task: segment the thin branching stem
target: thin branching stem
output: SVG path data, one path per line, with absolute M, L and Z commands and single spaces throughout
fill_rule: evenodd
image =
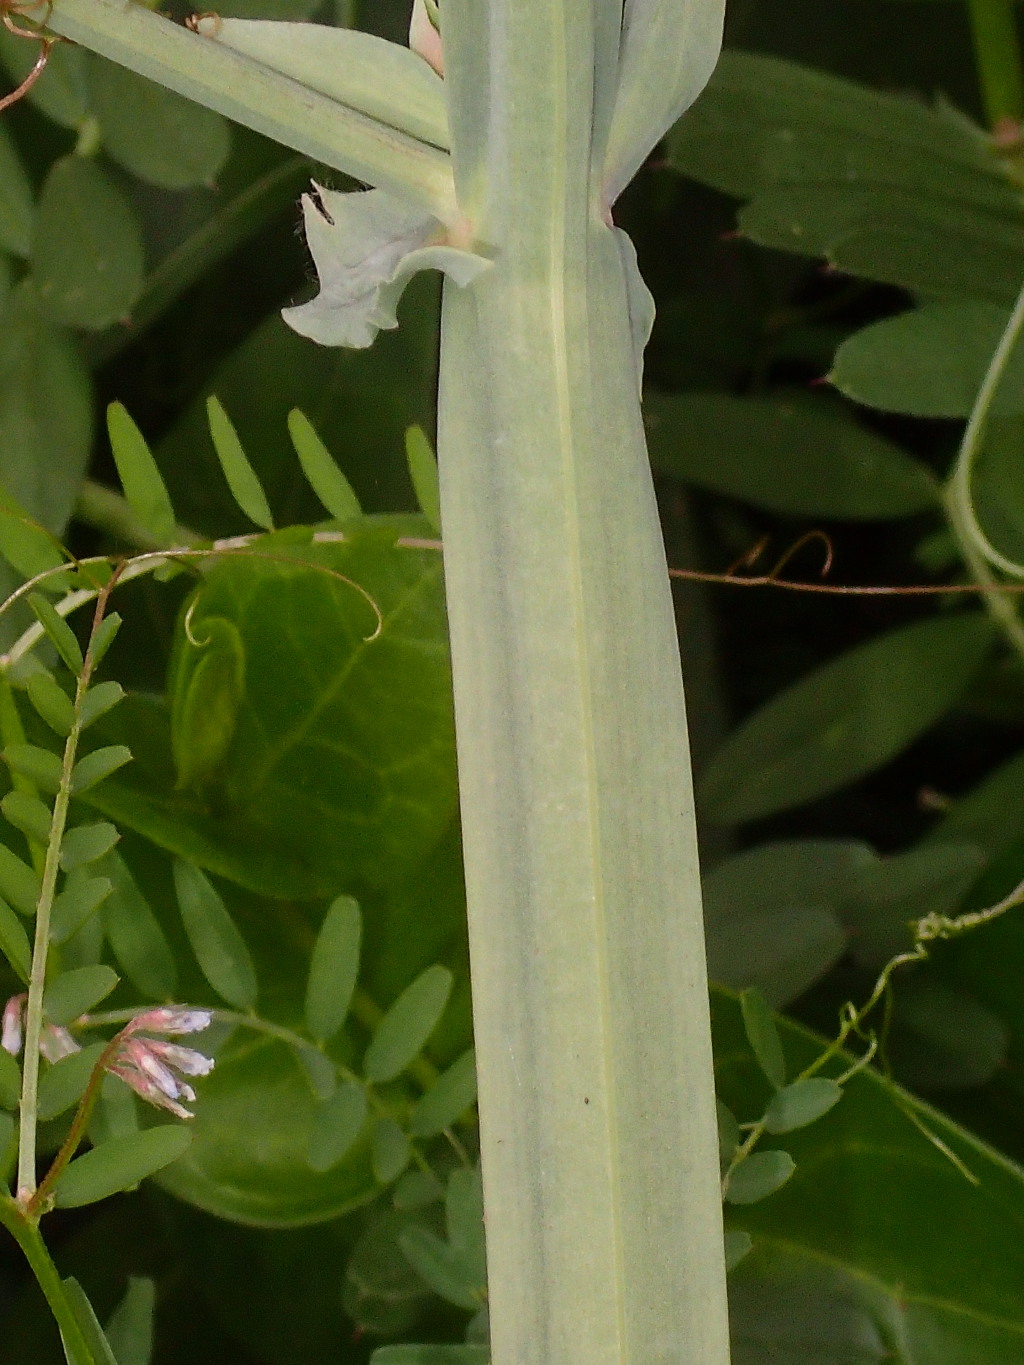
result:
M 38 902 L 32 963 L 26 1008 L 24 1057 L 19 1122 L 17 1201 L 24 1208 L 32 1207 L 36 1188 L 36 1135 L 38 1116 L 39 1047 L 43 1025 L 43 1007 L 49 943 L 51 913 L 55 896 L 61 850 L 71 797 L 72 781 L 81 731 L 80 715 L 82 703 L 88 690 L 94 666 L 93 646 L 91 638 L 76 685 L 74 702 L 75 718 L 65 743 L 59 788 L 55 797 Z M 117 580 L 116 571 L 97 598 L 93 624 L 93 634 L 103 619 L 110 593 Z

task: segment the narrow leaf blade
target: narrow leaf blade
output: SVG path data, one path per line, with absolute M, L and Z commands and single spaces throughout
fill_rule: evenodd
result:
M 343 521 L 362 515 L 361 506 L 348 480 L 338 467 L 313 425 L 301 410 L 296 408 L 289 413 L 287 420 L 289 432 L 303 471 L 316 496 L 333 518 Z
M 423 430 L 418 426 L 412 426 L 407 430 L 405 440 L 408 468 L 420 509 L 437 533 L 441 535 L 441 514 L 439 480 L 436 456 Z
M 336 899 L 327 912 L 312 954 L 305 1004 L 306 1022 L 313 1036 L 322 1041 L 330 1039 L 343 1025 L 348 1013 L 359 970 L 362 921 L 358 903 L 350 897 L 344 896 Z
M 28 602 L 39 623 L 70 670 L 77 676 L 81 671 L 84 662 L 81 648 L 72 629 L 66 620 L 60 616 L 50 601 L 37 592 L 28 595 Z
M 762 1070 L 773 1087 L 778 1091 L 785 1085 L 786 1073 L 785 1061 L 780 1037 L 769 1007 L 762 992 L 756 987 L 752 987 L 741 993 L 740 1000 L 744 1026 L 748 1040 Z
M 195 865 L 176 859 L 173 866 L 174 881 L 183 923 L 197 961 L 211 987 L 227 1002 L 242 1010 L 252 1009 L 257 1000 L 257 981 L 251 956 L 221 897 L 207 877 Z
M 453 982 L 452 973 L 445 967 L 435 964 L 427 969 L 401 994 L 382 1019 L 365 1055 L 364 1068 L 367 1079 L 375 1083 L 381 1083 L 393 1079 L 418 1055 L 439 1021 L 448 1001 Z
M 274 528 L 273 518 L 261 483 L 247 458 L 236 431 L 224 408 L 214 395 L 207 399 L 207 412 L 211 437 L 224 474 L 235 501 L 248 519 L 269 532 Z
M 123 404 L 114 401 L 107 408 L 107 428 L 114 458 L 126 499 L 139 522 L 158 545 L 174 544 L 176 521 L 173 507 L 165 484 L 145 438 Z

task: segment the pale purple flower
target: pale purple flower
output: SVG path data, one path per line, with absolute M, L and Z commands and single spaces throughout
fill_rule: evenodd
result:
M 184 1076 L 206 1076 L 214 1068 L 214 1060 L 193 1049 L 158 1039 L 138 1036 L 142 1029 L 176 1035 L 204 1030 L 212 1020 L 212 1012 L 169 1006 L 153 1009 L 135 1017 L 122 1031 L 120 1044 L 107 1068 L 149 1103 L 169 1111 L 186 1120 L 195 1116 L 181 1102 L 193 1103 L 196 1098 L 195 1092 Z
M 2 1023 L 2 1036 L 0 1036 L 0 1045 L 11 1055 L 16 1057 L 20 1054 L 23 1043 L 23 1011 L 28 996 L 23 993 L 10 997 L 3 1010 Z
M 212 1011 L 178 1006 L 161 1006 L 135 1016 L 125 1028 L 124 1033 L 134 1033 L 141 1030 L 170 1035 L 183 1035 L 205 1030 L 211 1024 L 213 1016 Z

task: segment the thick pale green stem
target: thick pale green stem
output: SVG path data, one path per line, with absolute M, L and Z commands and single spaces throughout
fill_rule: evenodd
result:
M 57 33 L 80 44 L 323 163 L 407 197 L 447 223 L 455 216 L 451 170 L 447 154 L 388 128 L 352 108 L 348 108 L 214 42 L 191 33 L 132 0 L 54 0 L 47 26 Z
M 607 39 L 618 0 L 491 0 L 484 19 L 476 0 L 446 0 L 442 7 L 457 183 L 481 236 L 495 245 L 495 266 L 467 291 L 445 288 L 439 434 L 446 575 L 454 668 L 480 1098 L 493 1362 L 499 1365 L 720 1365 L 728 1356 L 712 1069 L 697 857 L 682 686 L 663 549 L 644 443 L 623 272 L 616 240 L 604 220 L 591 134 L 616 56 Z M 464 127 L 456 111 L 480 89 L 490 90 L 488 124 Z
M 65 1287 L 44 1243 L 35 1218 L 27 1218 L 7 1200 L 0 1202 L 0 1220 L 12 1234 L 20 1246 L 51 1309 L 67 1348 L 81 1365 L 95 1365 L 95 1359 L 66 1295 Z

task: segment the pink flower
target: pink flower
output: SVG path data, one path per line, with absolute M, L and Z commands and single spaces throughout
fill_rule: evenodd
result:
M 0 1036 L 0 1045 L 11 1055 L 17 1057 L 21 1052 L 23 1041 L 23 1010 L 28 997 L 24 993 L 10 997 L 6 1003 L 2 1018 L 2 1036 Z
M 143 1030 L 171 1035 L 182 1035 L 201 1031 L 207 1028 L 212 1021 L 212 1011 L 204 1009 L 193 1009 L 177 1006 L 163 1006 L 145 1012 L 134 1017 L 122 1032 L 126 1034 Z
M 205 1029 L 213 1019 L 210 1011 L 169 1006 L 151 1010 L 135 1017 L 121 1032 L 119 1045 L 107 1069 L 122 1080 L 146 1101 L 187 1120 L 195 1115 L 180 1102 L 194 1103 L 195 1092 L 184 1076 L 206 1076 L 214 1067 L 214 1060 L 193 1049 L 158 1039 L 137 1036 L 141 1029 L 172 1034 L 185 1034 Z
M 27 996 L 23 993 L 12 997 L 7 1002 L 3 1011 L 0 1045 L 13 1056 L 19 1056 L 23 1045 L 23 1019 Z M 39 1042 L 39 1053 L 52 1064 L 80 1050 L 80 1046 L 67 1029 L 61 1026 L 49 1024 L 43 1026 Z

